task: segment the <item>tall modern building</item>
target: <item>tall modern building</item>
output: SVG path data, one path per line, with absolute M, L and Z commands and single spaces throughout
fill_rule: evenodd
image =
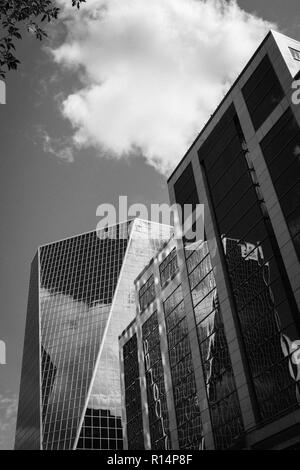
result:
M 149 263 L 136 280 L 136 292 L 137 310 L 136 317 L 119 337 L 123 407 L 122 419 L 125 449 L 170 449 L 177 450 L 228 449 L 247 448 L 251 432 L 245 425 L 240 394 L 233 368 L 234 356 L 230 354 L 231 337 L 227 336 L 216 280 L 207 241 L 195 243 L 186 248 L 181 241 L 172 238 Z M 223 238 L 224 251 L 230 253 L 229 264 L 239 266 L 238 273 L 241 284 L 239 300 L 243 307 L 241 321 L 245 331 L 245 347 L 249 360 L 252 377 L 257 377 L 257 393 L 263 404 L 262 409 L 265 418 L 276 416 L 283 410 L 297 409 L 300 405 L 300 387 L 286 362 L 288 338 L 282 330 L 270 281 L 269 263 L 265 261 L 262 249 L 245 241 Z M 282 388 L 280 399 L 273 393 Z M 294 437 L 300 442 L 299 433 L 294 429 Z M 271 369 L 266 373 L 260 373 L 262 369 Z M 280 364 L 275 370 L 274 364 Z
M 139 275 L 136 281 L 136 291 L 137 309 L 136 319 L 125 329 L 120 338 L 121 385 L 122 383 L 124 444 L 126 449 L 151 449 L 194 450 L 235 448 L 242 445 L 244 429 L 234 376 L 221 312 L 219 306 L 217 288 L 209 254 L 207 242 L 198 242 L 188 249 L 184 249 L 181 241 L 173 238 L 168 243 Z
M 205 235 L 218 295 L 218 307 L 221 313 L 244 430 L 244 447 L 249 448 L 300 448 L 300 313 L 300 197 L 300 106 L 293 97 L 295 90 L 292 83 L 299 77 L 300 61 L 300 43 L 275 32 L 270 32 L 168 180 L 170 200 L 181 205 L 201 203 L 205 205 Z M 193 307 L 196 316 L 202 302 L 192 283 Z M 214 409 L 209 404 L 210 416 L 213 423 Z M 207 423 L 203 420 L 204 430 Z
M 93 231 L 40 247 L 32 263 L 20 392 L 15 449 L 123 449 L 118 335 L 135 316 L 134 279 L 171 234 L 171 227 L 135 219 L 98 231 Z
M 300 449 L 300 205 L 300 106 L 294 98 L 294 80 L 300 78 L 300 43 L 275 32 L 270 32 L 168 180 L 170 203 L 205 205 L 205 239 L 190 244 L 171 236 L 171 228 L 157 225 L 157 236 L 143 237 L 153 224 L 137 220 L 112 227 L 107 231 L 94 232 L 40 247 L 32 265 L 17 429 L 16 448 L 73 449 L 225 449 Z M 125 238 L 108 235 L 125 233 Z

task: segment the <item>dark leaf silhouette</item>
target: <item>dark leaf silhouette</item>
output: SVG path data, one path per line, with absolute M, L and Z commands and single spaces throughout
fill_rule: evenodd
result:
M 15 46 L 14 41 L 22 39 L 21 28 L 25 29 L 39 40 L 47 37 L 47 33 L 38 25 L 45 21 L 50 22 L 57 19 L 60 11 L 55 5 L 55 0 L 0 0 L 0 79 L 4 79 L 6 75 L 7 70 L 16 70 L 20 62 L 14 54 Z M 79 9 L 81 4 L 87 0 L 72 0 L 72 6 Z

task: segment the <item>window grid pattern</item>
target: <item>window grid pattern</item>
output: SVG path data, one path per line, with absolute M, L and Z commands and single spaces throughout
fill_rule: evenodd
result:
M 134 281 L 143 268 L 169 238 L 171 234 L 171 227 L 135 220 L 131 241 L 126 250 L 126 259 L 122 267 L 122 275 L 119 280 L 118 288 L 114 295 L 113 306 L 111 310 L 109 325 L 101 352 L 100 362 L 97 366 L 96 374 L 90 395 L 88 408 L 81 431 L 81 434 L 77 448 L 80 448 L 88 426 L 87 418 L 90 409 L 99 410 L 99 399 L 105 402 L 107 411 L 104 416 L 105 422 L 93 432 L 93 448 L 99 448 L 99 438 L 98 429 L 100 433 L 100 449 L 122 449 L 123 445 L 122 439 L 121 414 L 120 364 L 119 357 L 119 347 L 117 339 L 123 330 L 134 317 L 136 310 Z M 136 426 L 140 423 L 136 421 Z
M 125 397 L 126 419 L 128 450 L 144 450 L 144 439 L 142 414 L 141 393 L 139 367 L 138 358 L 137 337 L 135 333 L 123 346 L 124 375 L 125 387 Z
M 114 228 L 119 234 L 114 238 L 101 238 L 98 233 L 92 232 L 42 247 L 40 255 L 40 273 L 41 283 L 40 292 L 42 356 L 42 373 L 43 443 L 43 449 L 71 449 L 74 445 L 84 404 L 86 399 L 101 342 L 106 327 L 112 300 L 127 246 L 128 240 L 122 232 L 128 229 L 127 223 Z M 82 434 L 77 448 L 122 448 L 122 432 L 120 416 L 113 415 L 113 410 L 100 405 L 95 408 L 87 408 Z
M 299 372 L 295 363 L 296 350 L 293 345 L 299 338 L 299 315 L 283 262 L 268 215 L 242 131 L 233 105 L 223 117 L 210 136 L 200 149 L 199 156 L 207 182 L 217 222 L 219 233 L 223 235 L 223 247 L 245 350 L 252 378 L 261 420 L 272 420 L 278 415 L 294 408 L 299 401 Z M 194 293 L 193 298 L 195 303 L 200 302 L 201 297 Z M 207 299 L 210 285 L 203 290 Z
M 162 287 L 166 285 L 167 282 L 173 278 L 175 274 L 178 270 L 178 261 L 176 248 L 175 247 L 163 261 L 160 265 L 159 268 L 160 273 L 161 285 Z
M 134 281 L 143 268 L 171 235 L 172 231 L 170 227 L 136 219 L 98 232 L 92 232 L 42 247 L 40 251 L 40 284 L 39 288 L 40 302 L 41 337 L 43 435 L 43 449 L 73 449 L 77 441 L 76 449 L 117 450 L 123 448 L 123 435 L 121 419 L 121 399 L 119 354 L 118 337 L 136 314 Z
M 189 338 L 182 290 L 181 285 L 164 301 L 164 310 L 166 326 L 171 373 L 173 387 L 174 403 L 176 415 L 179 444 L 179 449 L 204 449 L 204 444 L 203 431 L 199 404 L 197 394 L 196 385 Z
M 287 410 L 296 405 L 300 397 L 300 391 L 299 380 L 294 382 L 289 370 L 293 363 L 293 355 L 289 338 L 295 336 L 295 324 L 286 315 L 285 324 L 280 320 L 284 318 L 284 311 L 289 309 L 288 303 L 284 300 L 275 306 L 274 292 L 270 284 L 270 264 L 264 261 L 262 250 L 256 251 L 248 258 L 244 258 L 245 250 L 237 240 L 225 239 L 224 244 L 225 250 L 228 250 L 227 261 L 229 268 L 231 282 L 235 286 L 234 295 L 242 327 L 242 333 L 246 351 L 248 355 L 251 372 L 261 413 L 263 419 L 273 418 L 279 413 Z M 243 259 L 244 263 L 236 265 L 238 258 Z M 281 289 L 281 285 L 277 281 L 276 286 Z
M 164 379 L 164 373 L 161 353 L 159 327 L 157 314 L 156 310 L 143 325 L 142 330 L 146 382 L 149 417 L 149 423 L 151 446 L 151 450 L 161 450 L 170 448 L 169 426 L 169 419 L 168 412 Z
M 154 280 L 154 276 L 153 273 L 141 288 L 140 287 L 139 294 L 139 301 L 140 307 L 142 311 L 146 309 L 153 301 L 155 298 L 155 289 Z
M 194 312 L 197 328 L 198 338 L 207 396 L 209 406 L 216 449 L 228 449 L 236 442 L 243 432 L 243 425 L 237 392 L 221 313 L 218 300 L 215 281 L 207 244 L 206 242 L 197 247 L 189 256 L 187 263 L 191 288 L 195 307 Z

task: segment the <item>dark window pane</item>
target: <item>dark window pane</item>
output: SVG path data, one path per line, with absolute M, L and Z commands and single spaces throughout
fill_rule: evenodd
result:
M 186 204 L 191 204 L 195 205 L 195 204 L 199 203 L 195 181 L 192 166 L 192 164 L 190 163 L 175 183 L 174 186 L 176 201 L 182 207 Z
M 270 60 L 266 55 L 243 88 L 242 91 L 250 115 L 255 129 L 256 130 L 261 126 L 275 108 L 280 102 L 284 96 L 282 88 L 278 78 Z
M 299 260 L 300 259 L 299 240 L 298 234 L 299 230 L 300 210 L 299 205 L 300 183 L 300 129 L 291 109 L 289 108 L 271 130 L 261 143 L 261 148 L 267 164 L 279 201 L 290 231 Z

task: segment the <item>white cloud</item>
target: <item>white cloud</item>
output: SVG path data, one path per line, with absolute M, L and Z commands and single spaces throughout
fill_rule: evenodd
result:
M 106 304 L 96 303 L 89 307 L 85 302 L 76 300 L 71 296 L 58 293 L 52 295 L 48 290 L 44 288 L 40 290 L 41 311 L 42 327 L 44 323 L 51 311 L 52 329 L 56 332 L 54 336 L 45 334 L 42 338 L 44 348 L 50 356 L 51 360 L 55 367 L 59 368 L 58 375 L 60 376 L 65 373 L 70 374 L 69 364 L 81 364 L 80 358 L 87 349 L 91 351 L 95 348 L 99 347 L 105 329 L 110 308 L 110 304 Z M 74 334 L 78 335 L 74 342 Z M 65 361 L 60 360 L 64 357 Z
M 42 344 L 55 370 L 51 389 L 47 397 L 47 403 L 51 411 L 49 417 L 53 413 L 61 419 L 66 416 L 67 410 L 64 403 L 67 396 L 76 411 L 80 413 L 84 404 L 84 386 L 88 386 L 92 376 L 92 369 L 93 363 L 96 359 L 106 326 L 111 305 L 96 303 L 90 306 L 84 302 L 75 300 L 72 296 L 58 293 L 53 294 L 43 287 L 40 292 L 42 330 Z M 74 387 L 74 377 L 82 381 L 82 394 L 78 394 L 78 389 Z M 50 314 L 51 318 L 51 335 L 45 325 Z M 88 356 L 90 363 L 82 360 Z M 49 422 L 49 426 L 56 426 Z
M 84 302 L 74 300 L 72 296 L 61 294 L 51 294 L 47 289 L 41 288 L 40 293 L 42 326 L 51 312 L 52 330 L 56 332 L 55 336 L 43 335 L 42 339 L 44 348 L 49 355 L 52 363 L 56 368 L 56 374 L 48 401 L 53 407 L 57 406 L 58 412 L 63 412 L 60 408 L 62 394 L 70 397 L 75 394 L 78 407 L 83 405 L 81 396 L 77 395 L 73 382 L 74 367 L 79 369 L 80 376 L 91 380 L 91 370 L 82 361 L 82 357 L 89 355 L 92 362 L 96 359 L 107 323 L 111 305 L 97 303 L 90 307 Z M 103 345 L 101 357 L 105 359 L 101 361 L 96 373 L 88 406 L 97 409 L 110 409 L 112 413 L 121 414 L 120 406 L 121 400 L 119 389 L 119 346 L 117 341 L 106 339 L 110 336 L 115 337 L 113 325 L 111 322 Z M 73 340 L 76 334 L 76 341 Z
M 267 32 L 273 25 L 241 10 L 235 1 L 228 2 L 220 0 L 89 0 L 79 13 L 65 7 L 65 22 L 68 31 L 65 42 L 53 52 L 56 61 L 78 71 L 82 79 L 82 88 L 65 99 L 62 104 L 63 115 L 74 125 L 74 141 L 77 146 L 94 146 L 100 149 L 99 155 L 109 155 L 120 158 L 140 149 L 150 164 L 165 174 L 174 168 L 228 89 Z M 69 5 L 69 0 L 58 0 L 63 6 Z
M 74 162 L 74 158 L 72 144 L 68 143 L 63 139 L 53 138 L 49 135 L 47 131 L 39 126 L 38 125 L 37 131 L 39 140 L 41 140 L 44 153 L 52 155 L 65 162 L 70 163 Z

